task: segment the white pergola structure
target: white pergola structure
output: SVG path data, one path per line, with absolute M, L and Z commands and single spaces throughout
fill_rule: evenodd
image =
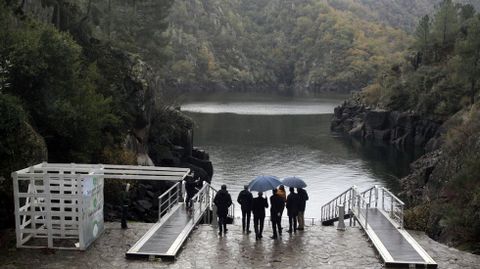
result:
M 191 170 L 187 168 L 144 166 L 117 165 L 99 164 L 74 164 L 48 163 L 44 162 L 12 173 L 15 204 L 16 234 L 17 248 L 40 248 L 73 249 L 85 250 L 104 231 L 103 212 L 104 198 L 103 194 L 104 188 L 104 179 L 152 180 L 173 181 L 182 181 Z

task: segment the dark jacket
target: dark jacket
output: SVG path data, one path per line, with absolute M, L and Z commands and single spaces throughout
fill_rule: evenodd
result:
M 286 208 L 287 206 L 287 212 L 288 216 L 297 216 L 299 211 L 299 199 L 298 194 L 294 193 L 290 193 L 287 197 Z
M 307 192 L 303 189 L 300 188 L 296 191 L 298 192 L 299 204 L 299 210 L 300 212 L 304 212 L 306 207 L 306 201 L 310 199 L 309 198 Z
M 257 197 L 253 199 L 252 205 L 252 209 L 254 216 L 255 217 L 265 218 L 265 208 L 268 208 L 268 203 L 266 198 L 262 197 Z
M 214 199 L 214 204 L 216 205 L 217 209 L 217 215 L 221 217 L 226 217 L 228 213 L 228 209 L 232 203 L 231 197 L 227 190 L 219 190 L 216 195 Z
M 190 197 L 192 197 L 196 194 L 197 190 L 196 188 L 197 184 L 197 182 L 196 181 L 192 179 L 187 179 L 185 183 L 185 189 L 187 193 Z
M 241 206 L 241 210 L 244 211 L 250 211 L 252 210 L 253 196 L 248 190 L 242 190 L 239 194 L 237 200 L 237 201 Z
M 270 208 L 270 212 L 272 220 L 275 218 L 278 220 L 282 219 L 281 218 L 281 216 L 285 207 L 285 203 L 282 197 L 281 197 L 277 195 L 272 195 L 270 198 L 270 203 L 271 207 Z

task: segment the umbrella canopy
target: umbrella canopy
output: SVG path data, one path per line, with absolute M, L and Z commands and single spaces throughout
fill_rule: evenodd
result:
M 271 190 L 282 184 L 282 183 L 277 177 L 273 176 L 265 176 L 261 175 L 263 176 L 258 176 L 249 183 L 248 188 L 252 191 L 264 192 L 270 190 Z
M 293 176 L 294 177 L 289 177 L 285 178 L 282 180 L 282 184 L 289 187 L 300 188 L 304 188 L 307 186 L 305 182 L 300 178 Z

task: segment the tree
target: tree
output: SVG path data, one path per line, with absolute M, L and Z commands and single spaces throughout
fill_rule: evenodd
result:
M 431 44 L 431 23 L 429 15 L 425 15 L 420 21 L 416 29 L 415 36 L 416 34 L 416 44 L 418 48 L 422 53 L 423 57 L 426 57 L 430 48 Z
M 471 19 L 468 25 L 467 30 L 467 35 L 465 39 L 458 42 L 456 49 L 459 59 L 457 66 L 457 75 L 461 78 L 468 82 L 468 93 L 470 97 L 471 104 L 475 104 L 475 96 L 477 92 L 477 87 L 480 80 L 480 19 L 477 15 L 477 17 Z
M 82 53 L 82 49 L 68 33 L 60 32 L 51 25 L 46 25 L 34 23 L 21 23 L 15 29 L 11 29 L 10 38 L 0 45 L 0 51 L 5 51 L 11 62 L 8 75 L 8 80 L 11 86 L 5 89 L 5 93 L 15 96 L 22 100 L 26 111 L 31 118 L 35 129 L 44 137 L 49 149 L 49 161 L 58 161 L 92 162 L 101 150 L 103 146 L 101 141 L 104 128 L 118 119 L 111 112 L 111 99 L 103 96 L 97 92 L 96 80 L 100 77 L 94 64 L 85 63 Z
M 433 26 L 434 34 L 437 40 L 441 45 L 445 49 L 451 47 L 453 47 L 455 40 L 456 35 L 458 31 L 458 21 L 457 8 L 451 0 L 443 0 L 440 5 L 438 10 L 436 14 L 435 14 Z

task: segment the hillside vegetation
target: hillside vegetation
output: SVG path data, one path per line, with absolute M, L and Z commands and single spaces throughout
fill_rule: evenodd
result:
M 441 146 L 435 147 L 424 156 L 412 164 L 412 174 L 401 180 L 404 190 L 402 194 L 408 203 L 405 221 L 408 228 L 426 231 L 432 238 L 480 254 L 480 223 L 479 219 L 480 199 L 480 178 L 479 174 L 480 162 L 480 109 L 478 102 L 480 87 L 480 15 L 472 5 L 459 5 L 449 0 L 443 0 L 432 15 L 423 15 L 414 32 L 414 39 L 403 62 L 395 64 L 379 73 L 377 79 L 360 93 L 362 106 L 377 111 L 393 111 L 410 114 L 442 124 L 432 139 L 441 142 Z M 415 132 L 415 137 L 419 136 L 420 130 Z M 407 124 L 406 128 L 413 128 Z
M 367 104 L 393 110 L 414 111 L 424 116 L 437 119 L 444 120 L 466 106 L 476 102 L 480 81 L 480 16 L 471 5 L 456 5 L 451 1 L 447 0 L 442 2 L 435 14 L 422 17 L 415 31 L 415 39 L 407 56 L 402 63 L 395 64 L 379 73 L 376 81 L 367 87 L 363 93 L 364 100 Z
M 376 73 L 401 60 L 402 54 L 411 43 L 411 34 L 421 16 L 431 13 L 441 0 L 359 0 L 210 0 L 185 0 L 174 2 L 167 21 L 171 24 L 167 32 L 171 40 L 166 50 L 167 62 L 163 71 L 169 89 L 189 91 L 226 90 L 241 91 L 265 91 L 296 94 L 326 91 L 347 92 L 358 90 L 368 85 L 374 78 Z
M 171 108 L 171 104 L 163 97 L 158 75 L 142 60 L 141 56 L 159 59 L 151 55 L 160 55 L 163 39 L 151 39 L 152 35 L 160 34 L 168 26 L 161 20 L 168 10 L 168 3 L 160 1 L 145 1 L 136 6 L 128 1 L 121 1 L 123 5 L 117 7 L 127 14 L 137 12 L 138 16 L 122 16 L 119 22 L 113 20 L 105 9 L 111 1 L 80 1 L 47 0 L 43 1 L 1 1 L 0 6 L 0 229 L 13 223 L 13 206 L 11 172 L 42 161 L 72 163 L 153 164 L 161 165 L 162 156 L 171 154 L 172 143 L 180 139 L 186 129 L 191 127 L 191 121 Z M 152 41 L 146 45 L 142 38 Z M 158 158 L 149 159 L 149 154 Z
M 170 88 L 186 90 L 239 90 L 276 91 L 286 93 L 295 93 L 325 91 L 347 91 L 359 89 L 367 85 L 373 78 L 376 71 L 382 68 L 389 62 L 401 58 L 401 54 L 410 40 L 405 32 L 380 23 L 362 18 L 363 15 L 334 7 L 329 1 L 313 0 L 302 1 L 268 0 L 235 0 L 231 1 L 219 0 L 190 0 L 174 2 L 171 13 L 167 19 L 170 23 L 169 34 L 171 41 L 167 49 L 169 57 L 164 73 Z

